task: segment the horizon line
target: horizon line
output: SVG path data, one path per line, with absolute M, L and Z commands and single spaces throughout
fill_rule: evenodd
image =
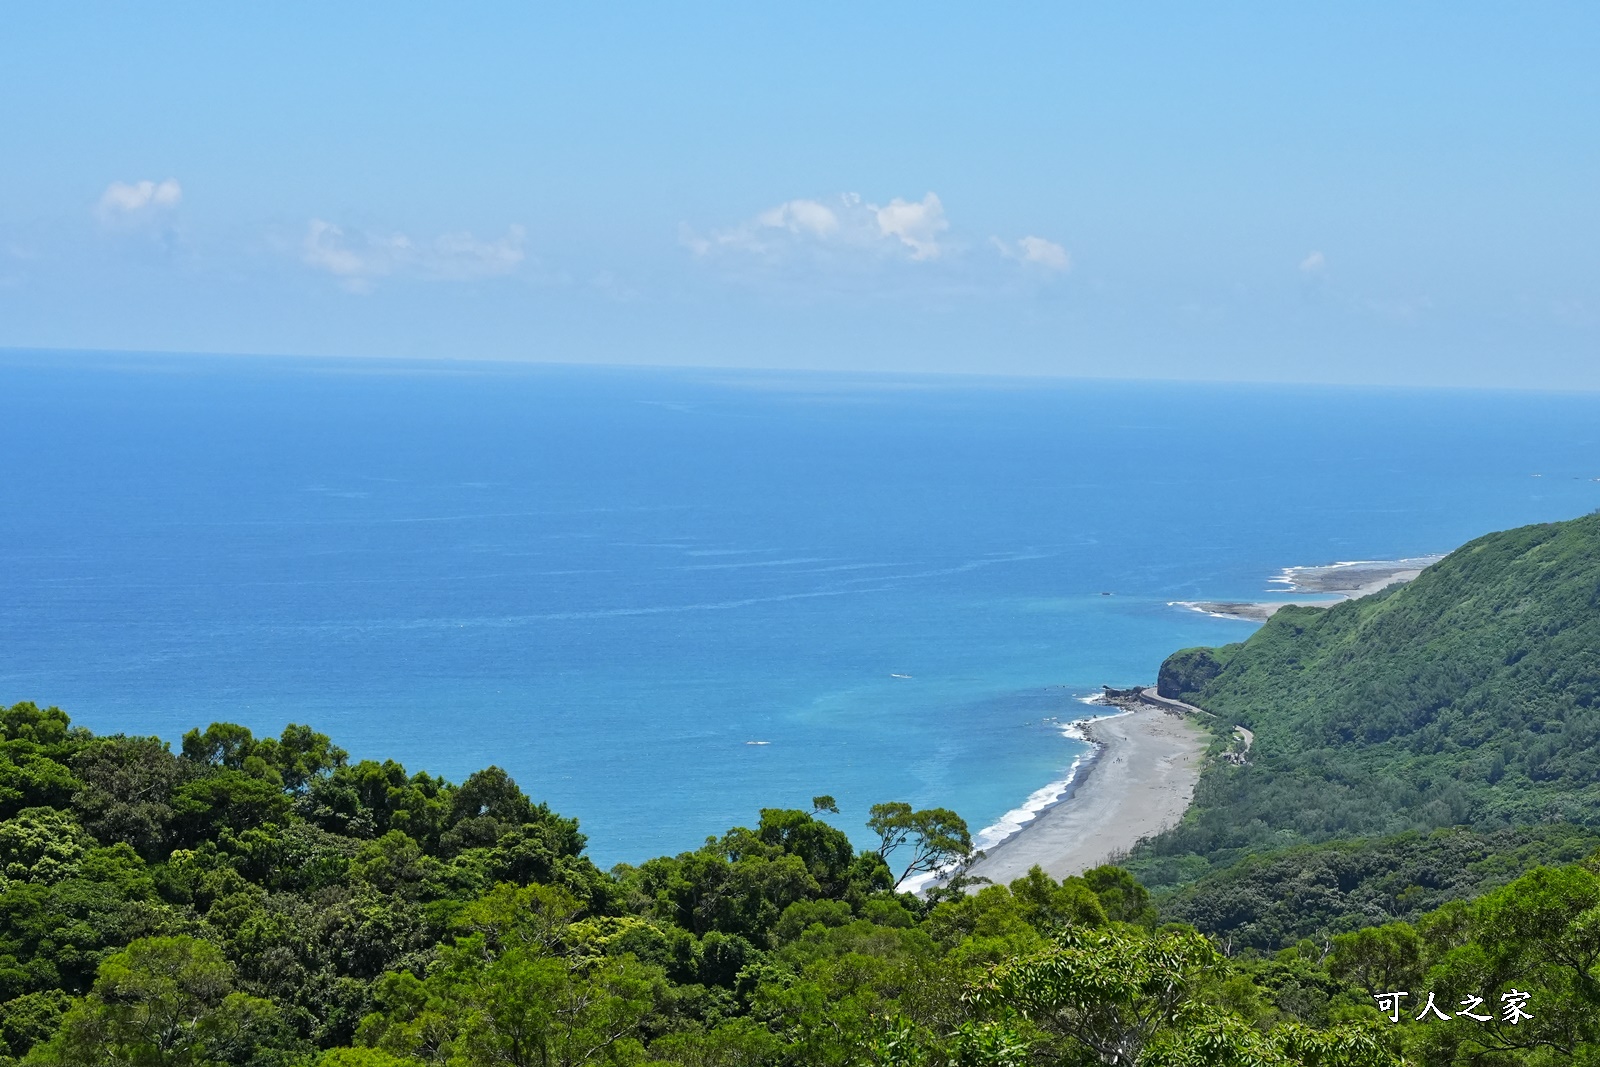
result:
M 925 369 L 921 370 L 803 366 L 754 366 L 741 364 L 596 361 L 480 356 L 428 356 L 266 352 L 188 349 L 87 348 L 52 346 L 0 345 L 0 361 L 19 355 L 38 355 L 140 359 L 168 358 L 224 361 L 228 360 L 321 363 L 387 363 L 420 366 L 445 365 L 451 368 L 546 369 L 613 371 L 670 371 L 853 378 L 937 379 L 974 384 L 983 382 L 1068 384 L 1075 383 L 1304 388 L 1388 392 L 1515 393 L 1521 394 L 1590 395 L 1600 393 L 1600 386 L 1579 385 L 1560 387 L 1510 384 L 1396 383 L 1310 379 L 1136 376 Z

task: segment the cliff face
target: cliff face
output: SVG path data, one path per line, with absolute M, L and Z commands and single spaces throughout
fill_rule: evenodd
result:
M 1199 647 L 1181 650 L 1168 657 L 1162 664 L 1158 674 L 1157 691 L 1160 696 L 1192 702 L 1221 671 L 1224 665 L 1219 655 L 1220 650 Z M 1231 649 L 1239 646 L 1226 646 Z

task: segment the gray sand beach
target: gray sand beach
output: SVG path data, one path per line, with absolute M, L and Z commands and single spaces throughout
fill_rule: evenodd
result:
M 1143 838 L 1176 824 L 1189 804 L 1198 776 L 1206 739 L 1199 725 L 1182 715 L 1142 706 L 1136 710 L 1097 721 L 1087 728 L 1090 737 L 1104 746 L 1088 774 L 1068 799 L 1046 810 L 1016 834 L 992 848 L 969 872 L 1002 885 L 1025 874 L 1035 863 L 1057 879 L 1104 864 Z

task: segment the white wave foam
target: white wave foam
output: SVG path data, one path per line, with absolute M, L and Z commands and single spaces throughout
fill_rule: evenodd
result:
M 1060 801 L 1074 783 L 1085 763 L 1098 755 L 1101 744 L 1087 735 L 1086 730 L 1093 723 L 1132 714 L 1131 710 L 1121 709 L 1115 712 L 1056 724 L 1061 735 L 1090 745 L 1090 751 L 1076 757 L 1063 776 L 1034 791 L 1019 807 L 1010 810 L 993 823 L 979 831 L 973 839 L 974 849 L 986 850 L 997 846 L 1024 829 L 1042 813 Z M 903 882 L 901 888 L 905 891 L 917 893 L 951 873 L 955 869 L 953 865 L 932 872 L 916 875 Z M 1091 702 L 1080 696 L 1080 701 Z
M 1361 560 L 1337 561 L 1331 564 L 1294 566 L 1283 568 L 1277 577 L 1268 579 L 1269 583 L 1284 584 L 1294 588 L 1300 576 L 1307 574 L 1324 574 L 1337 570 L 1355 568 L 1424 568 L 1444 558 L 1439 553 L 1420 556 L 1388 560 Z
M 759 604 L 825 597 L 850 596 L 890 591 L 888 586 L 882 588 L 821 590 L 723 601 L 647 607 L 603 609 L 491 617 L 477 617 L 380 620 L 358 623 L 312 624 L 277 628 L 302 632 L 344 632 L 352 629 L 394 631 L 471 627 L 494 628 L 513 628 L 541 621 L 568 621 L 735 609 Z
M 1007 812 L 998 820 L 980 831 L 974 838 L 974 847 L 983 850 L 994 847 L 1021 830 L 1042 812 L 1058 802 L 1075 780 L 1085 757 L 1081 754 L 1072 763 L 1063 777 L 1031 793 L 1022 805 Z
M 1212 618 L 1234 621 L 1257 621 L 1247 616 L 1233 613 L 1210 610 L 1195 602 L 1176 601 L 1178 602 L 1168 602 L 1168 607 L 1177 607 L 1205 615 Z M 1280 590 L 1270 590 L 1267 592 L 1278 593 L 1285 592 Z
M 1131 709 L 1119 708 L 1119 710 L 1106 714 L 1071 721 L 1060 725 L 1060 731 L 1062 735 L 1071 739 L 1081 741 L 1098 747 L 1099 743 L 1093 740 L 1086 732 L 1088 727 L 1095 723 L 1115 718 L 1133 714 Z
M 798 557 L 796 558 L 725 563 L 707 563 L 683 565 L 676 569 L 685 570 L 736 570 L 788 566 L 815 563 L 831 563 L 833 559 L 822 557 Z

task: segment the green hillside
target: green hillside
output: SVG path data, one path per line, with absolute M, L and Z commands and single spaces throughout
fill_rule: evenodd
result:
M 1488 831 L 1459 827 L 1373 839 L 1350 839 L 1293 847 L 1248 857 L 1232 867 L 1216 871 L 1161 899 L 1162 916 L 1190 924 L 1216 937 L 1232 951 L 1285 949 L 1307 939 L 1319 943 L 1330 936 L 1399 921 L 1414 922 L 1450 902 L 1471 899 L 1503 886 L 1536 867 L 1578 862 L 1600 850 L 1600 830 L 1563 824 Z
M 1384 835 L 1456 825 L 1491 828 L 1561 822 L 1600 827 L 1600 514 L 1565 522 L 1531 526 L 1478 538 L 1429 568 L 1409 584 L 1328 609 L 1286 608 L 1242 644 L 1177 652 L 1161 667 L 1160 690 L 1216 713 L 1220 733 L 1239 723 L 1256 732 L 1247 763 L 1213 762 L 1202 776 L 1194 806 L 1181 825 L 1142 850 L 1135 866 L 1152 885 L 1181 884 L 1249 853 L 1343 837 Z

